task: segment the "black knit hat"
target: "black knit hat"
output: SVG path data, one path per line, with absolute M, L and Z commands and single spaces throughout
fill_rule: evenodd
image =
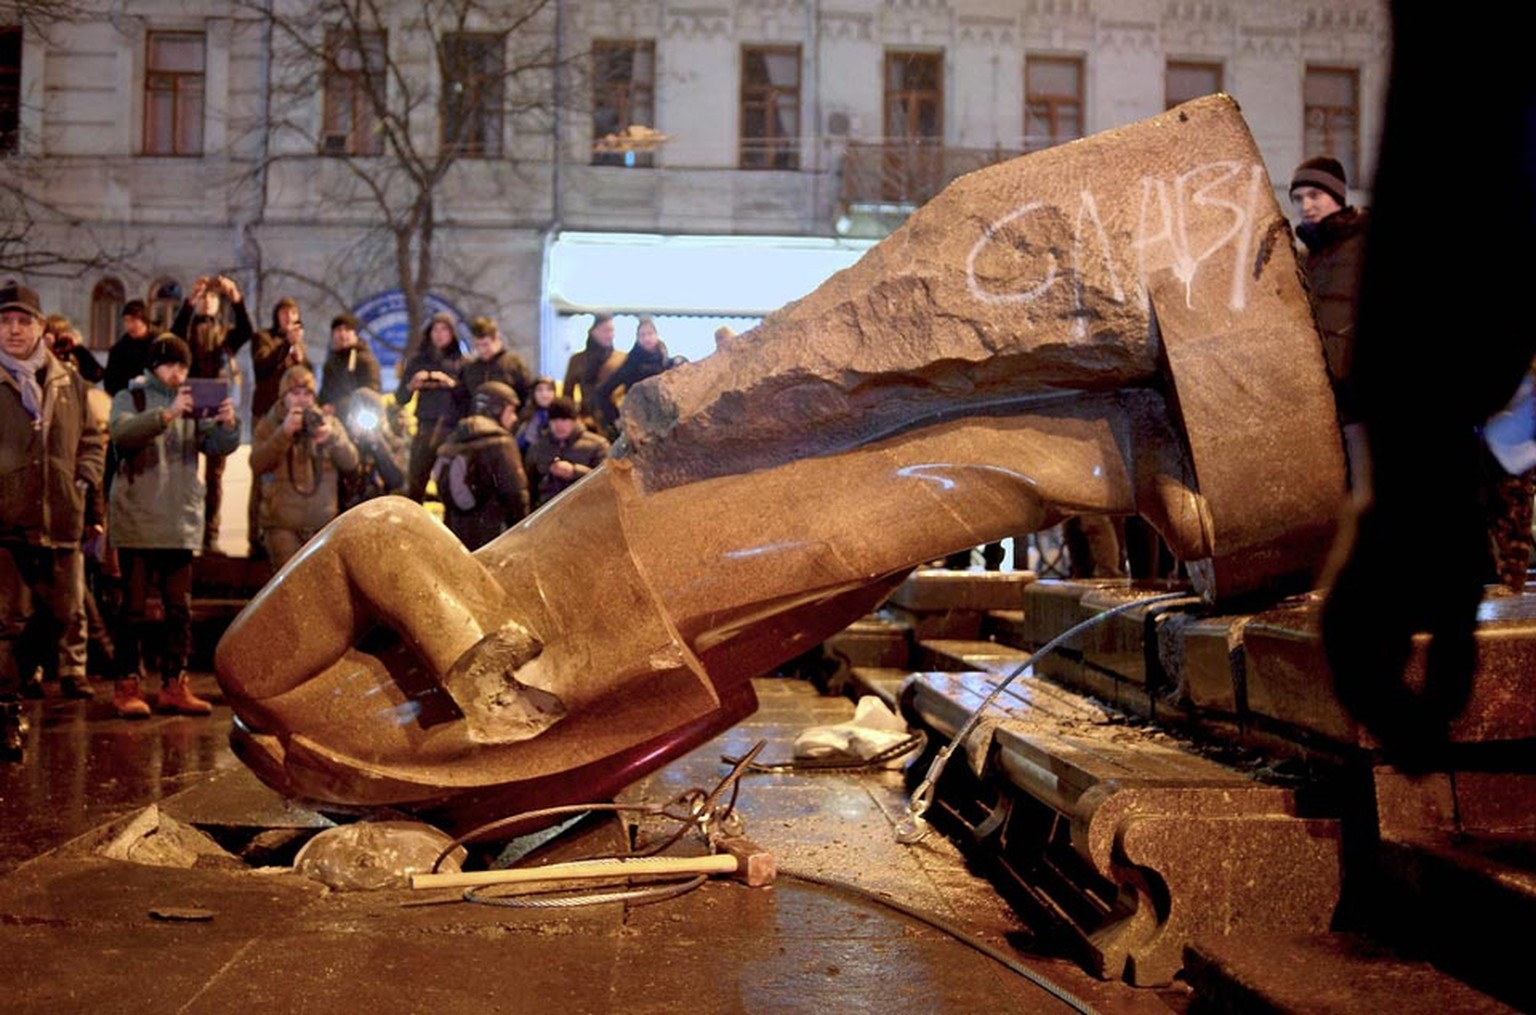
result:
M 548 408 L 547 412 L 549 420 L 562 419 L 569 419 L 573 420 L 577 418 L 576 407 L 572 399 L 566 396 L 558 396 L 553 400 Z
M 1296 169 L 1288 190 L 1293 194 L 1296 189 L 1303 186 L 1312 186 L 1331 194 L 1341 207 L 1347 204 L 1347 183 L 1344 169 L 1338 160 L 1325 156 L 1318 156 L 1305 161 Z
M 157 336 L 151 344 L 147 353 L 146 366 L 152 370 L 160 365 L 171 364 L 179 364 L 190 368 L 192 358 L 189 346 L 185 341 L 173 333 L 165 332 Z

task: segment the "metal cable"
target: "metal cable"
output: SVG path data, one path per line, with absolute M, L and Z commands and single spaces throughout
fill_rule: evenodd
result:
M 932 802 L 937 782 L 951 756 L 977 726 L 987 711 L 1013 680 L 1043 657 L 1054 651 L 1076 636 L 1113 617 L 1136 608 L 1179 600 L 1192 604 L 1204 602 L 1201 598 L 1184 592 L 1173 592 L 1121 603 L 1081 622 L 1054 637 L 1016 666 L 967 718 L 935 758 L 924 778 L 911 795 L 906 815 L 897 825 L 897 841 L 909 845 L 924 839 L 931 829 L 924 817 Z
M 524 909 L 560 909 L 612 903 L 639 905 L 657 902 L 683 895 L 703 885 L 708 879 L 708 875 L 697 875 L 683 882 L 665 883 L 647 888 L 637 888 L 620 891 L 586 891 L 556 895 L 551 892 L 525 892 L 514 895 L 486 895 L 487 889 L 466 889 L 463 894 L 464 901 L 479 904 Z
M 957 941 L 990 958 L 1016 973 L 1083 1015 L 1097 1015 L 1096 1009 L 1039 973 L 1027 967 L 1002 951 L 961 930 L 942 918 L 907 905 L 854 884 L 807 872 L 780 867 L 776 870 L 778 875 L 847 893 L 897 911 L 939 930 Z

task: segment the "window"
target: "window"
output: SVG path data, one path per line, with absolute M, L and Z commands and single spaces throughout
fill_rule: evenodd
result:
M 19 26 L 0 26 L 0 154 L 14 153 L 18 150 L 19 132 L 21 84 L 22 30 Z
M 767 47 L 744 46 L 742 50 L 740 107 L 740 167 L 746 169 L 799 169 L 799 134 L 801 51 L 799 46 Z
M 939 53 L 887 52 L 886 57 L 885 96 L 885 136 L 890 141 L 926 142 L 937 143 L 942 137 L 942 95 L 943 55 Z
M 920 203 L 937 190 L 937 182 L 942 175 L 943 53 L 888 51 L 885 55 L 884 97 L 884 141 L 880 172 L 880 198 L 885 202 Z
M 1083 59 L 1074 57 L 1028 56 L 1026 60 L 1024 147 L 1026 151 L 1039 150 L 1082 137 L 1084 132 L 1083 116 L 1084 70 Z
M 502 133 L 505 81 L 505 37 L 500 33 L 455 33 L 444 36 L 440 50 L 443 85 L 441 117 L 444 149 L 459 155 L 474 157 L 499 157 L 503 151 Z
M 1168 61 L 1165 72 L 1165 109 L 1169 109 L 1188 101 L 1223 91 L 1223 68 L 1221 64 L 1180 61 Z
M 86 339 L 91 350 L 108 349 L 117 337 L 122 310 L 125 302 L 125 289 L 122 283 L 114 278 L 107 278 L 97 282 L 92 291 L 89 333 Z
M 149 288 L 150 296 L 148 303 L 151 330 L 156 333 L 170 330 L 183 300 L 183 291 L 179 283 L 173 279 L 163 278 L 158 280 Z
M 655 128 L 654 115 L 655 59 L 654 42 L 649 40 L 618 40 L 614 41 L 594 41 L 592 49 L 593 127 L 593 165 L 649 167 L 654 164 L 653 150 L 626 142 L 634 133 L 631 128 Z
M 195 156 L 202 154 L 205 74 L 205 41 L 202 32 L 152 32 L 147 34 L 144 135 L 143 152 L 147 155 Z
M 1308 157 L 1323 155 L 1331 156 L 1340 162 L 1349 181 L 1359 180 L 1358 152 L 1359 94 L 1358 71 L 1353 69 L 1309 66 L 1305 71 L 1304 94 L 1304 151 Z
M 323 128 L 320 147 L 321 154 L 337 156 L 374 156 L 382 153 L 382 139 L 376 128 L 375 101 L 385 87 L 384 69 L 387 37 L 383 31 L 353 31 L 334 27 L 327 33 L 324 93 Z

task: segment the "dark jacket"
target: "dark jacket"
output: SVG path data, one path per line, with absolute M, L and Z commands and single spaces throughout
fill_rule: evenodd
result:
M 134 339 L 125 333 L 110 347 L 103 385 L 107 393 L 111 396 L 124 389 L 145 371 L 149 349 L 154 337 L 153 331 L 141 339 Z
M 295 347 L 288 334 L 275 329 L 256 331 L 251 342 L 251 355 L 254 378 L 251 400 L 253 422 L 265 414 L 278 401 L 281 378 L 287 368 L 297 362 L 308 362 L 307 349 L 302 360 L 290 360 L 290 351 Z
M 415 393 L 416 401 L 415 415 L 420 429 L 423 421 L 446 427 L 454 425 L 467 413 L 470 402 L 470 393 L 462 382 L 463 359 L 457 345 L 450 345 L 445 353 L 431 344 L 430 339 L 424 339 L 422 347 L 406 364 L 396 395 L 396 403 L 403 406 L 414 396 L 408 382 L 419 371 L 438 371 L 448 374 L 460 382 L 453 387 L 423 387 Z
M 66 350 L 59 358 L 67 364 L 72 365 L 82 377 L 91 385 L 101 382 L 104 378 L 105 374 L 104 368 L 93 352 L 82 345 L 76 344 Z
M 490 361 L 482 361 L 476 356 L 467 357 L 464 361 L 461 372 L 462 383 L 471 399 L 475 390 L 482 384 L 491 381 L 497 381 L 507 384 L 517 393 L 520 404 L 527 404 L 531 387 L 531 376 L 528 366 L 521 356 L 509 349 L 505 349 Z
M 576 353 L 569 360 L 561 392 L 575 401 L 579 413 L 589 417 L 595 410 L 597 388 L 625 362 L 626 354 L 616 349 L 603 346 L 589 337 L 584 350 Z
M 252 339 L 253 332 L 252 323 L 243 301 L 228 301 L 233 322 L 227 329 L 218 318 L 194 315 L 192 301 L 184 300 L 170 331 L 186 341 L 191 349 L 192 361 L 188 377 L 234 379 L 236 370 L 235 358 L 241 348 Z
M 536 477 L 536 490 L 535 507 L 545 504 L 559 493 L 595 469 L 606 460 L 610 445 L 606 439 L 577 422 L 566 441 L 557 440 L 552 431 L 547 431 L 532 443 L 525 460 L 526 471 L 530 477 Z M 550 466 L 557 460 L 569 461 L 575 468 L 575 474 L 571 480 L 561 480 L 550 474 Z
M 356 345 L 346 350 L 330 350 L 323 365 L 321 382 L 317 397 L 318 404 L 332 406 L 336 414 L 344 416 L 348 410 L 353 392 L 360 388 L 367 388 L 382 393 L 380 366 L 370 347 L 360 338 Z
M 1308 248 L 1304 264 L 1310 295 L 1341 417 L 1348 423 L 1354 417 L 1354 399 L 1351 383 L 1356 313 L 1369 213 L 1347 206 L 1315 224 L 1302 223 L 1296 231 Z
M 594 416 L 611 441 L 616 436 L 619 416 L 617 396 L 621 390 L 625 391 L 640 381 L 663 372 L 666 368 L 669 356 L 664 343 L 658 341 L 657 349 L 649 352 L 638 344 L 629 351 L 623 363 L 599 385 L 596 391 Z
M 68 368 L 49 353 L 38 381 L 44 395 L 39 420 L 35 424 L 24 408 L 20 388 L 7 369 L 0 368 L 0 541 L 49 546 L 77 545 L 83 532 L 87 490 L 101 482 L 107 437 L 88 405 L 88 385 L 77 372 Z
M 528 483 L 515 440 L 510 433 L 489 417 L 472 415 L 461 420 L 439 449 L 434 476 L 444 508 L 444 522 L 470 550 L 474 550 L 495 538 L 527 515 L 530 503 Z M 457 481 L 451 478 L 455 458 L 461 457 L 462 476 Z

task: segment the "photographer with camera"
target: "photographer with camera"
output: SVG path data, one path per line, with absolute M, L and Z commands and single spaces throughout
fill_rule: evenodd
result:
M 58 360 L 74 368 L 88 384 L 100 384 L 104 378 L 106 370 L 93 353 L 84 346 L 79 332 L 68 318 L 61 315 L 50 315 L 46 318 L 43 341 Z
M 188 378 L 192 356 L 185 341 L 167 332 L 150 343 L 145 372 L 112 398 L 109 431 L 116 450 L 117 475 L 111 487 L 108 520 L 111 539 L 118 552 L 125 587 L 115 637 L 114 709 L 121 718 L 143 718 L 151 712 L 140 690 L 140 681 L 156 673 L 161 681 L 159 710 L 194 715 L 209 715 L 211 705 L 191 692 L 184 671 L 191 649 L 191 594 L 194 551 L 202 545 L 205 486 L 198 474 L 198 453 L 218 462 L 238 447 L 240 435 L 234 407 L 226 392 L 216 406 L 200 405 Z M 163 624 L 150 621 L 149 592 L 157 588 L 163 607 Z
M 406 446 L 397 424 L 395 409 L 375 390 L 363 386 L 352 393 L 349 408 L 343 419 L 348 433 L 358 451 L 359 463 L 356 469 L 342 475 L 340 510 L 345 511 L 366 500 L 390 494 L 402 494 L 405 486 Z
M 316 406 L 316 381 L 308 365 L 299 364 L 289 367 L 282 376 L 278 401 L 256 426 L 250 460 L 253 474 L 261 489 L 260 519 L 263 541 L 273 566 L 280 568 L 320 529 L 339 513 L 339 477 L 358 468 L 359 455 L 340 420 Z

